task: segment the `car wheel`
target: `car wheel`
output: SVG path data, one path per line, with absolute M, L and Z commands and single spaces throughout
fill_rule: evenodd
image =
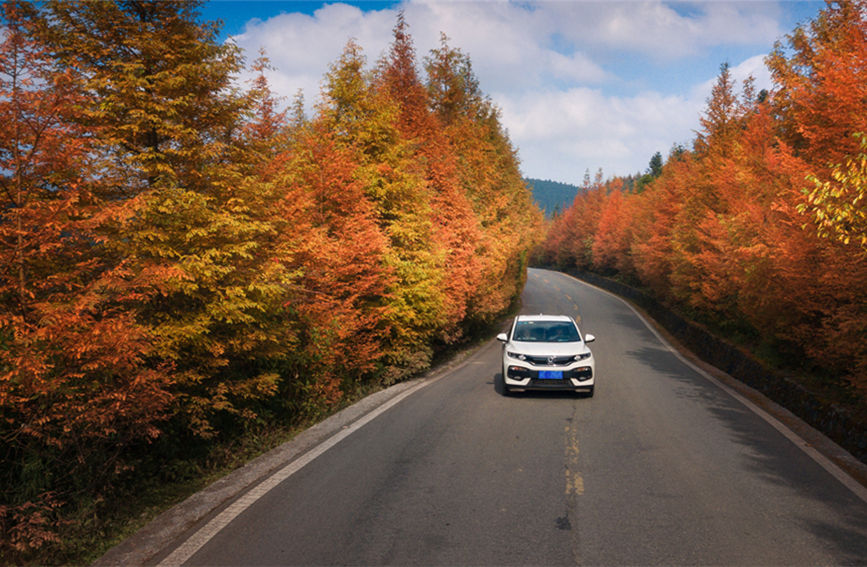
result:
M 586 397 L 591 398 L 594 396 L 594 387 L 592 385 L 586 393 Z

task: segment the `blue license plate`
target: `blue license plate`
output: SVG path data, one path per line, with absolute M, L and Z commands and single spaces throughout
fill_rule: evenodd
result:
M 539 379 L 556 380 L 563 380 L 563 371 L 539 371 Z

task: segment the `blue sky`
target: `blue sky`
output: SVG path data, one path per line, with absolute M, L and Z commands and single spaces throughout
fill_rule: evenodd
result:
M 202 7 L 202 18 L 224 20 L 223 40 L 238 43 L 251 61 L 263 47 L 276 69 L 269 77 L 276 92 L 290 101 L 300 88 L 310 109 L 318 98 L 322 77 L 351 37 L 361 44 L 371 67 L 388 47 L 397 12 L 403 9 L 420 60 L 438 44 L 441 31 L 450 38 L 449 44 L 469 54 L 482 88 L 501 109 L 503 123 L 518 150 L 525 176 L 580 184 L 587 169 L 593 174 L 601 168 L 605 177 L 643 172 L 655 151 L 666 156 L 674 144 L 690 145 L 699 127 L 699 119 L 722 63 L 727 62 L 738 80 L 754 75 L 759 89 L 773 87 L 762 59 L 799 24 L 813 20 L 824 7 L 824 1 L 712 0 L 697 2 L 666 2 L 659 0 L 552 0 L 548 1 L 438 0 L 327 2 L 268 0 L 211 0 Z

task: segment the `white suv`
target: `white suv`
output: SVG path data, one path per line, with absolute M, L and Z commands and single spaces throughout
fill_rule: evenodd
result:
M 587 393 L 589 397 L 594 394 L 595 366 L 593 355 L 586 344 L 594 341 L 595 337 L 590 334 L 582 336 L 574 319 L 568 316 L 546 315 L 519 315 L 514 321 L 509 333 L 502 333 L 496 338 L 504 343 L 502 363 L 505 394 L 518 390 L 568 390 Z

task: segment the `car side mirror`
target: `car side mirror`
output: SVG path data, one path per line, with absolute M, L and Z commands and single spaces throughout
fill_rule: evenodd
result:
M 503 342 L 508 342 L 508 338 L 507 334 L 503 333 L 501 333 L 496 336 L 497 340 Z
M 594 342 L 596 339 L 594 335 L 587 333 L 584 338 L 584 342 L 587 343 Z

